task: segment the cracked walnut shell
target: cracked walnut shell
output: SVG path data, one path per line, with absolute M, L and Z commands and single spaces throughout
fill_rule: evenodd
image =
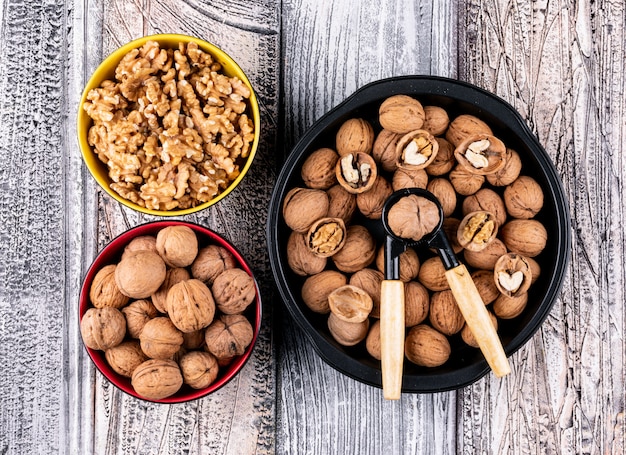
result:
M 462 166 L 469 172 L 473 174 L 485 175 L 492 174 L 500 170 L 505 165 L 506 147 L 502 141 L 494 136 L 482 133 L 483 134 L 472 135 L 464 139 L 456 148 L 454 153 L 458 163 Z
M 398 140 L 396 154 L 397 160 L 396 164 L 398 168 L 417 169 L 425 169 L 431 163 L 432 163 L 438 154 L 439 144 L 429 131 L 419 129 L 408 133 Z
M 498 290 L 503 294 L 512 297 L 518 296 L 527 292 L 530 287 L 532 280 L 532 273 L 530 265 L 524 256 L 514 253 L 507 253 L 498 260 L 494 268 L 493 277 Z
M 216 304 L 212 292 L 202 281 L 195 279 L 191 279 L 174 284 L 168 291 L 165 305 L 169 317 L 176 328 L 182 332 L 189 333 L 207 327 L 213 320 L 216 308 Z
M 133 373 L 131 383 L 135 391 L 140 395 L 145 398 L 153 400 L 159 400 L 175 394 L 181 387 L 183 383 L 183 378 L 179 367 L 176 362 L 172 360 L 150 359 L 137 366 Z
M 377 178 L 378 174 L 376 163 L 371 155 L 360 152 L 354 154 L 352 153 L 342 156 L 335 166 L 335 171 L 337 180 L 342 187 L 350 193 L 357 194 L 369 191 L 373 186 Z
M 308 246 L 312 253 L 320 257 L 330 257 L 342 248 L 345 242 L 346 234 L 346 229 L 344 221 L 340 218 L 330 218 L 326 217 L 319 220 L 314 223 L 309 230 L 306 238 Z
M 347 322 L 358 323 L 362 322 L 368 318 L 373 306 L 373 300 L 367 292 L 358 287 L 349 284 L 340 287 L 331 292 L 328 297 L 329 306 L 331 313 L 335 314 L 338 318 Z
M 218 359 L 225 359 L 243 355 L 248 347 L 251 343 L 254 335 L 252 326 L 245 316 L 238 314 L 224 314 L 214 321 L 205 331 L 205 335 L 206 349 Z

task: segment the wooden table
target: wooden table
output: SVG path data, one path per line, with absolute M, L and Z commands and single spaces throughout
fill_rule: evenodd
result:
M 624 453 L 626 386 L 625 298 L 626 150 L 625 8 L 620 0 L 579 1 L 483 0 L 436 1 L 203 0 L 123 0 L 74 2 L 70 0 L 2 0 L 0 11 L 0 188 L 0 454 L 78 453 L 173 454 L 326 453 L 331 454 Z M 561 294 L 540 331 L 511 360 L 513 373 L 501 381 L 490 375 L 459 391 L 424 395 L 404 394 L 398 403 L 383 400 L 381 391 L 343 376 L 322 362 L 282 308 L 274 286 L 265 246 L 266 209 L 282 158 L 315 120 L 359 87 L 376 79 L 405 74 L 432 74 L 465 80 L 498 94 L 518 108 L 553 160 L 569 197 L 573 228 L 572 259 Z M 261 102 L 262 142 L 254 166 L 239 188 L 217 206 L 186 219 L 211 227 L 232 240 L 250 260 L 260 281 L 264 298 L 264 328 L 252 359 L 237 378 L 212 396 L 182 405 L 158 405 L 131 398 L 108 383 L 94 368 L 79 338 L 77 306 L 81 278 L 95 255 L 114 235 L 152 218 L 125 209 L 97 188 L 80 157 L 74 125 L 83 84 L 104 56 L 129 39 L 158 32 L 183 32 L 211 41 L 236 58 L 250 78 Z

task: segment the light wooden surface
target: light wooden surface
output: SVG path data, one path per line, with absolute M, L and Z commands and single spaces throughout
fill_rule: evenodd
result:
M 0 448 L 0 454 L 77 453 L 163 454 L 334 453 L 383 454 L 563 453 L 622 454 L 626 446 L 625 207 L 626 150 L 625 11 L 623 1 L 509 0 L 410 1 L 228 0 L 114 0 L 110 1 L 4 0 L 0 4 Z M 426 395 L 404 394 L 398 402 L 384 401 L 381 391 L 342 376 L 322 361 L 279 305 L 265 249 L 266 210 L 281 159 L 315 120 L 366 82 L 402 74 L 433 74 L 466 80 L 502 96 L 520 111 L 555 163 L 570 202 L 573 228 L 572 259 L 560 297 L 539 332 L 511 358 L 512 374 L 500 381 L 491 375 L 460 391 Z M 79 339 L 77 302 L 82 276 L 99 249 L 123 230 L 153 218 L 123 209 L 98 189 L 82 163 L 75 134 L 75 116 L 82 87 L 98 62 L 118 45 L 139 36 L 158 32 L 177 32 L 195 35 L 217 44 L 237 60 L 254 84 L 262 106 L 263 139 L 254 167 L 237 190 L 216 207 L 189 218 L 225 234 L 249 258 L 261 284 L 264 300 L 264 328 L 254 355 L 237 379 L 212 396 L 184 405 L 157 405 L 134 400 L 114 388 L 94 369 Z

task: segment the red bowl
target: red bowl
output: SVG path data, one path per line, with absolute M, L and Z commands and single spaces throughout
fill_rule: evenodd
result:
M 239 252 L 230 242 L 208 228 L 193 223 L 173 220 L 174 221 L 158 221 L 146 223 L 133 228 L 121 234 L 110 242 L 97 256 L 88 270 L 82 284 L 79 308 L 79 323 L 86 311 L 92 306 L 89 297 L 89 291 L 93 280 L 97 272 L 104 266 L 118 262 L 125 247 L 135 237 L 146 235 L 156 235 L 158 231 L 168 226 L 181 225 L 191 228 L 197 235 L 200 248 L 212 244 L 218 245 L 228 250 L 233 256 L 241 269 L 247 272 L 254 280 L 256 291 L 256 298 L 249 306 L 244 313 L 252 325 L 253 331 L 253 339 L 243 355 L 236 358 L 226 367 L 221 367 L 217 378 L 209 387 L 202 389 L 194 389 L 184 384 L 177 393 L 169 397 L 158 400 L 150 400 L 136 393 L 131 384 L 131 379 L 120 375 L 110 367 L 105 358 L 104 352 L 85 347 L 90 357 L 100 372 L 114 385 L 128 394 L 143 400 L 164 403 L 179 403 L 189 401 L 203 397 L 219 389 L 229 382 L 242 368 L 249 358 L 251 354 L 259 334 L 261 324 L 262 308 L 259 288 L 250 266 Z

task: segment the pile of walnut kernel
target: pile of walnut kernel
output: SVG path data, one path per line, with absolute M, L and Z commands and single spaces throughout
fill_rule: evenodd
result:
M 89 143 L 100 160 L 107 165 L 112 189 L 122 197 L 142 207 L 155 210 L 169 210 L 190 208 L 211 200 L 228 186 L 239 175 L 241 160 L 248 157 L 254 137 L 254 126 L 246 111 L 251 91 L 238 77 L 228 77 L 221 73 L 221 65 L 194 43 L 180 43 L 177 50 L 161 48 L 156 41 L 148 41 L 145 45 L 126 54 L 115 69 L 115 79 L 104 81 L 101 86 L 89 92 L 83 108 L 94 122 L 87 135 Z
M 80 328 L 85 345 L 92 349 L 103 351 L 107 362 L 116 373 L 129 378 L 136 393 L 151 400 L 163 399 L 177 393 L 184 384 L 194 389 L 204 389 L 215 381 L 221 368 L 226 368 L 236 356 L 243 355 L 253 339 L 253 328 L 244 313 L 256 297 L 256 287 L 253 278 L 241 268 L 228 250 L 215 244 L 200 247 L 195 232 L 187 226 L 175 225 L 163 228 L 155 235 L 136 236 L 124 249 L 120 262 L 102 267 L 95 275 L 89 291 L 91 305 L 81 319 Z
M 504 144 L 484 121 L 473 115 L 463 114 L 451 119 L 447 111 L 438 106 L 424 106 L 412 96 L 394 95 L 380 103 L 378 122 L 382 129 L 376 132 L 368 119 L 352 118 L 341 124 L 333 145 L 313 151 L 305 160 L 301 169 L 302 185 L 291 189 L 283 200 L 283 219 L 291 231 L 286 247 L 289 267 L 304 279 L 301 291 L 303 302 L 314 312 L 328 315 L 328 329 L 338 343 L 349 347 L 363 343 L 370 354 L 380 361 L 380 290 L 384 275 L 384 244 L 363 226 L 381 218 L 383 205 L 393 191 L 410 187 L 425 188 L 437 196 L 444 208 L 443 227 L 460 259 L 466 264 L 496 328 L 500 319 L 512 319 L 524 312 L 528 299 L 528 290 L 540 275 L 540 264 L 534 259 L 546 246 L 547 230 L 535 217 L 543 207 L 543 192 L 537 181 L 523 173 L 523 164 L 518 153 Z M 405 358 L 417 365 L 431 367 L 442 365 L 450 358 L 452 337 L 460 337 L 468 346 L 477 347 L 449 288 L 440 258 L 433 251 L 409 248 L 400 257 L 400 278 L 405 284 Z M 414 213 L 397 212 L 393 216 L 401 218 L 415 217 Z

